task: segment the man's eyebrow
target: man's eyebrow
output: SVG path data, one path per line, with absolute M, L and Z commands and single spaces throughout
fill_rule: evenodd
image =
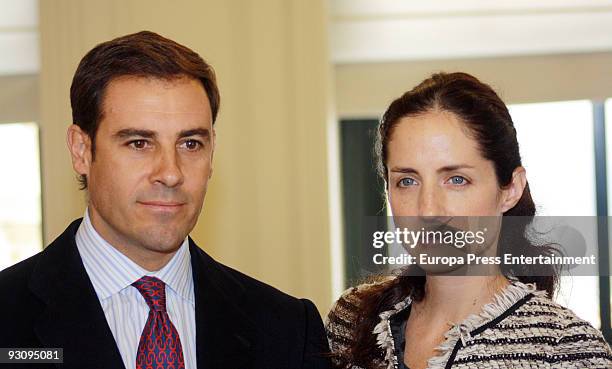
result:
M 130 128 L 125 128 L 127 129 L 122 129 L 113 134 L 113 137 L 117 138 L 122 139 L 130 137 L 134 137 L 153 138 L 157 135 L 156 134 L 155 132 L 150 130 Z
M 467 164 L 458 164 L 456 165 L 445 166 L 436 170 L 437 173 L 441 173 L 453 171 L 460 169 L 472 169 L 475 167 Z M 405 174 L 411 173 L 418 174 L 418 171 L 416 169 L 409 167 L 394 167 L 389 171 L 396 173 L 407 173 Z
M 178 138 L 183 138 L 193 136 L 201 136 L 204 138 L 209 138 L 210 136 L 210 130 L 206 128 L 194 128 L 196 129 L 191 129 L 182 131 L 178 133 Z
M 156 132 L 151 130 L 130 128 L 126 128 L 120 130 L 113 134 L 113 137 L 121 139 L 132 137 L 154 138 L 158 135 Z M 177 134 L 178 138 L 181 138 L 193 136 L 201 136 L 204 138 L 210 137 L 210 131 L 205 128 L 195 128 L 181 131 Z

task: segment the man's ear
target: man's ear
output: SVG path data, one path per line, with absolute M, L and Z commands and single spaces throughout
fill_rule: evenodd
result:
M 216 146 L 216 132 L 213 126 L 212 131 L 212 144 L 211 159 L 210 168 L 209 179 L 212 178 L 214 166 L 213 163 L 214 163 L 213 158 L 214 160 L 214 154 Z
M 72 164 L 74 169 L 77 174 L 82 175 L 89 176 L 92 159 L 91 142 L 89 135 L 83 131 L 80 127 L 75 124 L 71 124 L 67 131 L 67 145 L 71 155 Z
M 512 174 L 512 178 L 510 183 L 502 189 L 502 196 L 501 209 L 502 213 L 507 211 L 515 206 L 521 198 L 527 182 L 526 175 L 526 171 L 523 166 L 518 166 L 520 167 L 515 168 Z

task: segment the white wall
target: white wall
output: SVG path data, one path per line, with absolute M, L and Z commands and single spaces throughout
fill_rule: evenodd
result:
M 0 76 L 6 75 L 27 74 L 34 74 L 38 72 L 39 66 L 38 33 L 38 0 L 0 0 Z

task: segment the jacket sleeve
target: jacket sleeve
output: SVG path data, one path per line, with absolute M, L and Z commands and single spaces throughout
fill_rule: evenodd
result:
M 331 361 L 329 353 L 329 348 L 322 320 L 320 315 L 316 307 L 309 299 L 301 299 L 305 310 L 305 343 L 302 369 L 331 369 Z

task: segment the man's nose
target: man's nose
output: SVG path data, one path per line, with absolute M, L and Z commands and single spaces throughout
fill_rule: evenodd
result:
M 175 148 L 167 148 L 169 149 L 164 149 L 159 152 L 156 159 L 155 168 L 152 174 L 152 182 L 162 184 L 167 187 L 174 187 L 183 183 L 184 179 L 180 164 L 180 158 L 177 154 Z

